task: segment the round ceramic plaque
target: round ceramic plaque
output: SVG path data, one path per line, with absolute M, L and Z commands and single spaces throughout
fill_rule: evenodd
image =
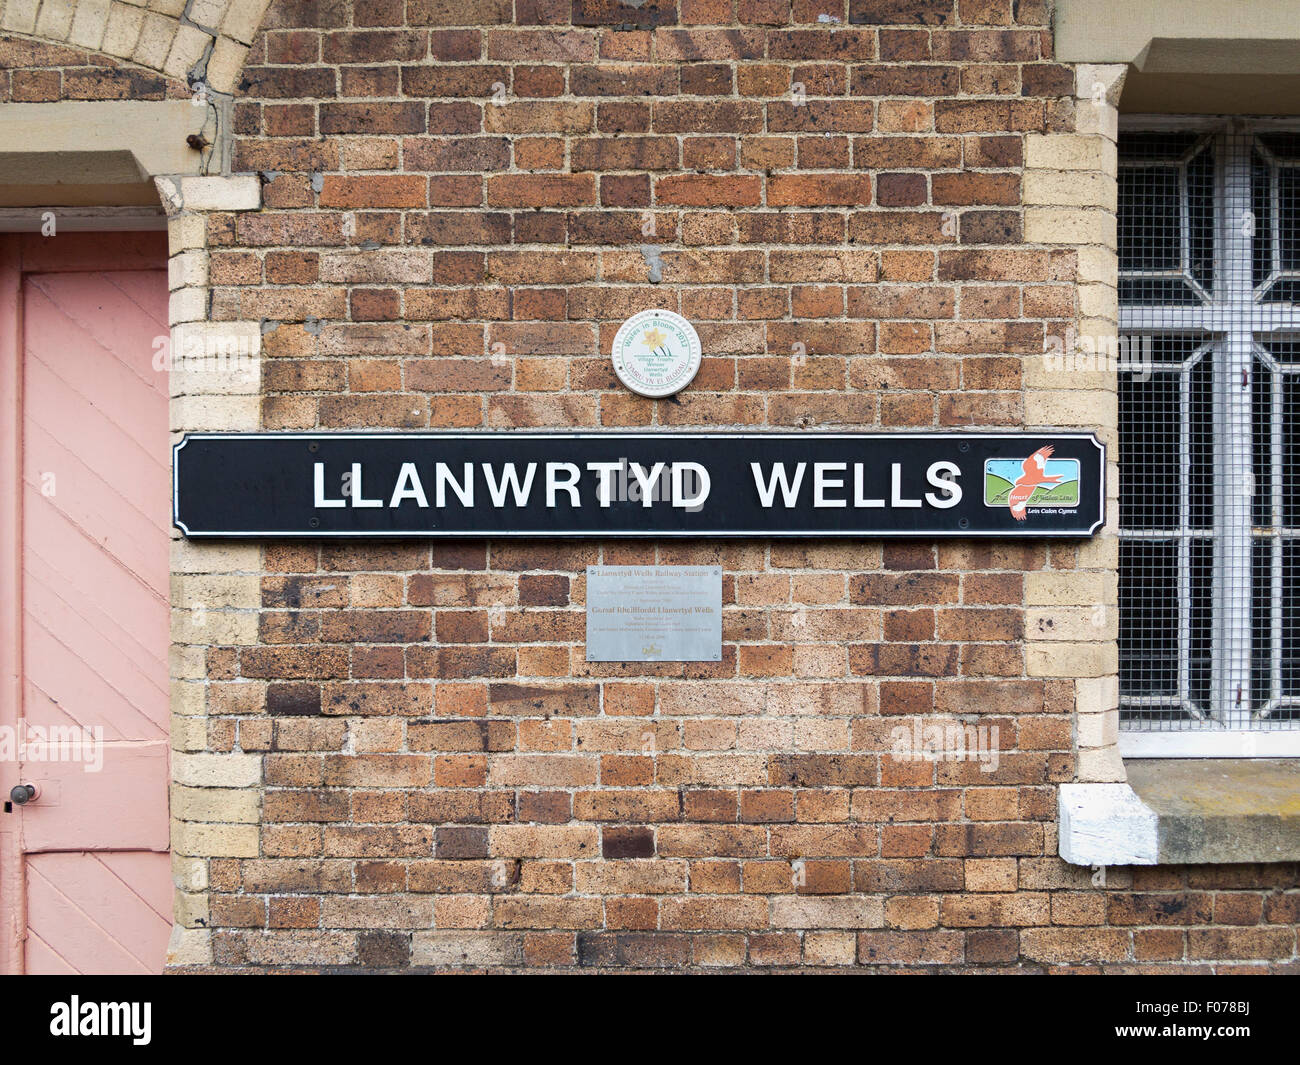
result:
M 618 378 L 631 390 L 643 396 L 654 398 L 670 396 L 688 385 L 699 369 L 702 355 L 701 342 L 695 329 L 686 319 L 671 311 L 653 309 L 637 313 L 625 321 L 615 336 L 612 353 L 613 365 Z

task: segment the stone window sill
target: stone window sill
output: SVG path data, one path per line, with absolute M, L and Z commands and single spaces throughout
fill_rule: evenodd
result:
M 1084 865 L 1143 865 L 1277 862 L 1300 860 L 1300 759 L 1144 759 L 1125 761 L 1129 783 L 1067 784 L 1059 788 L 1060 856 L 1070 863 Z

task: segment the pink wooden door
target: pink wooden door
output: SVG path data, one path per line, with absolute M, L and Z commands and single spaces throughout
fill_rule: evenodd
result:
M 157 973 L 163 964 L 173 905 L 168 852 L 169 449 L 167 373 L 155 366 L 156 338 L 167 336 L 168 298 L 164 233 L 0 237 L 0 603 L 0 651 L 4 683 L 0 697 L 0 800 L 19 783 L 34 783 L 39 795 L 27 805 L 9 803 L 0 818 L 0 959 L 6 973 Z

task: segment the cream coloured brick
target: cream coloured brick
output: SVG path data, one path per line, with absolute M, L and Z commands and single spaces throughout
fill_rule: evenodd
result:
M 170 685 L 170 705 L 173 716 L 200 717 L 206 713 L 207 685 L 199 681 L 172 681 Z M 202 650 L 206 650 L 206 645 L 193 645 Z M 190 748 L 199 749 L 206 744 L 200 743 L 200 748 Z
M 173 367 L 169 375 L 169 388 L 172 396 L 247 396 L 260 394 L 261 388 L 261 359 L 253 358 L 241 363 L 234 362 L 224 363 L 218 358 L 210 360 L 211 369 L 198 368 L 203 364 L 185 363 L 179 368 Z
M 206 893 L 198 894 L 175 892 L 173 904 L 173 917 L 177 925 L 189 928 L 204 927 L 210 923 L 209 897 Z
M 1026 643 L 1025 651 L 1026 675 L 1033 677 L 1060 677 L 1065 678 L 1096 677 L 1115 672 L 1118 667 L 1118 652 L 1115 643 L 1077 643 L 1065 642 L 1053 643 Z
M 183 209 L 183 202 L 178 178 L 163 176 L 154 176 L 154 182 L 165 211 L 170 217 Z
M 1084 316 L 1117 322 L 1119 313 L 1117 291 L 1114 285 L 1094 284 L 1079 284 L 1078 289 L 1080 314 Z
M 1072 134 L 1041 134 L 1029 133 L 1025 139 L 1025 165 L 1027 169 L 1072 170 L 1096 171 L 1113 176 L 1117 173 L 1117 155 L 1115 143 L 1101 137 Z
M 169 737 L 171 749 L 175 751 L 200 752 L 205 750 L 208 742 L 207 729 L 207 721 L 200 710 L 198 715 L 178 712 L 173 708 L 172 724 Z M 188 687 L 201 687 L 195 684 Z
M 172 541 L 170 547 L 170 567 L 172 573 L 238 573 L 259 572 L 261 568 L 261 554 L 259 545 L 242 543 L 198 543 L 188 540 L 178 539 Z
M 201 859 L 173 854 L 171 856 L 171 871 L 172 881 L 177 890 L 185 892 L 196 892 L 208 890 L 209 882 L 209 874 L 208 863 Z
M 140 36 L 132 57 L 133 61 L 156 70 L 161 70 L 164 66 L 178 27 L 176 20 L 157 13 L 150 13 L 145 16 Z
M 169 255 L 175 255 L 180 252 L 192 249 L 202 249 L 206 247 L 206 219 L 203 215 L 195 213 L 181 213 L 173 216 L 168 223 Z
M 166 955 L 166 963 L 167 967 L 200 966 L 210 965 L 213 959 L 210 930 L 204 929 L 191 929 L 175 924 L 169 938 Z
M 181 575 L 172 575 L 170 583 L 171 602 L 178 606 L 191 608 L 200 603 L 209 610 L 228 609 L 258 609 L 261 605 L 261 582 L 257 575 Z
M 1093 606 L 1097 604 L 1113 605 L 1118 603 L 1118 579 L 1114 573 L 1067 570 L 1033 570 L 1025 574 L 1025 602 L 1027 606 Z
M 1107 339 L 1117 334 L 1116 322 L 1112 319 L 1091 318 L 1086 316 L 1080 316 L 1077 326 L 1079 336 L 1093 338 L 1093 344 L 1102 345 L 1104 340 L 1110 343 Z M 1118 346 L 1104 346 L 1094 349 L 1118 353 Z
M 183 322 L 171 330 L 168 365 L 171 396 L 192 395 L 247 395 L 261 392 L 261 333 L 258 323 L 241 321 L 223 322 Z
M 378 250 L 374 251 L 328 252 L 320 257 L 320 280 L 325 282 L 362 283 L 399 282 L 413 283 L 426 282 L 430 279 L 431 261 L 427 252 L 406 250 Z
M 144 21 L 144 12 L 138 8 L 123 3 L 115 2 L 111 5 L 101 49 L 107 54 L 125 59 L 132 55 L 140 36 Z
M 1101 209 L 1030 207 L 1025 209 L 1024 226 L 1024 238 L 1027 243 L 1082 245 L 1097 244 L 1113 247 L 1117 244 L 1117 226 L 1115 213 Z
M 169 293 L 169 320 L 172 325 L 187 322 L 195 322 L 207 319 L 209 306 L 209 294 L 207 288 L 181 288 Z
M 208 285 L 208 255 L 206 251 L 195 249 L 171 256 L 168 261 L 168 282 L 170 291 L 187 286 L 201 287 Z
M 1118 742 L 1118 734 L 1119 716 L 1118 711 L 1111 711 L 1106 713 L 1098 714 L 1080 715 L 1077 720 L 1077 740 L 1079 748 L 1097 748 L 1111 746 Z
M 207 67 L 207 81 L 218 92 L 230 93 L 234 91 L 242 73 L 250 48 L 225 36 L 218 37 Z
M 1080 101 L 1076 106 L 1075 130 L 1079 135 L 1095 135 L 1113 142 L 1117 141 L 1119 129 L 1119 115 L 1117 109 L 1108 104 L 1095 105 L 1090 101 Z
M 1076 66 L 1076 98 L 1093 100 L 1098 103 L 1107 103 L 1112 107 L 1118 107 L 1128 69 L 1127 64 L 1099 64 L 1081 63 Z
M 171 613 L 171 638 L 174 642 L 198 644 L 244 646 L 255 644 L 258 639 L 258 613 L 251 611 L 244 612 L 209 610 L 201 603 L 174 607 Z
M 214 823 L 255 823 L 259 820 L 260 807 L 259 792 L 252 790 L 225 788 L 194 788 L 176 785 L 171 788 L 171 811 L 174 818 L 184 821 Z
M 148 0 L 147 7 L 151 10 L 178 19 L 183 15 L 188 0 Z
M 1119 505 L 1118 498 L 1108 490 L 1106 504 L 1106 527 L 1112 530 L 1119 529 Z M 1114 446 L 1112 442 L 1109 446 Z
M 1118 285 L 1118 255 L 1115 248 L 1098 245 L 1086 245 L 1077 250 L 1078 262 L 1077 276 L 1080 282 L 1106 284 L 1112 286 Z
M 258 31 L 266 9 L 269 5 L 268 0 L 231 0 L 220 28 L 223 34 L 245 44 L 251 44 Z
M 172 397 L 191 396 L 250 396 L 260 393 L 262 367 L 261 358 L 255 355 L 243 357 L 213 354 L 206 357 L 197 355 L 172 362 L 169 372 L 168 388 Z
M 771 926 L 776 928 L 815 929 L 838 928 L 878 928 L 884 926 L 884 904 L 879 898 L 863 896 L 830 896 L 826 897 L 794 895 L 777 897 L 771 901 Z
M 1119 687 L 1117 675 L 1103 677 L 1078 679 L 1075 684 L 1075 704 L 1076 712 L 1082 715 L 1093 715 L 1107 713 L 1117 709 L 1119 701 Z
M 380 718 L 370 718 L 356 721 L 349 727 L 353 748 L 357 753 L 394 751 L 401 749 L 404 730 L 402 721 Z
M 1076 775 L 1079 782 L 1125 782 L 1128 778 L 1117 746 L 1107 747 L 1081 749 L 1078 753 Z
M 35 29 L 39 5 L 39 0 L 7 0 L 4 9 L 2 29 L 23 33 L 33 33 Z
M 523 957 L 523 933 L 468 930 L 439 930 L 435 931 L 417 931 L 412 936 L 411 964 L 419 966 L 464 966 L 475 967 L 517 964 Z
M 78 0 L 67 43 L 78 46 L 98 50 L 101 43 L 107 22 L 110 0 Z
M 1114 391 L 1115 385 L 1115 357 L 1077 348 L 1067 350 L 1055 348 L 1041 356 L 1026 355 L 1022 364 L 1022 383 L 1026 389 Z
M 238 825 L 228 824 L 212 825 L 184 822 L 173 822 L 172 843 L 174 849 L 185 855 L 207 857 L 227 857 L 248 858 L 257 857 L 259 852 L 259 831 L 257 825 Z
M 226 0 L 189 0 L 188 9 L 188 17 L 191 22 L 206 29 L 214 31 L 218 29 L 225 15 Z
M 214 176 L 183 177 L 179 186 L 186 210 L 207 211 L 234 211 L 255 210 L 261 206 L 261 182 L 256 174 L 240 174 L 227 177 Z
M 66 41 L 70 33 L 76 6 L 73 0 L 42 0 L 35 31 L 38 36 L 54 41 Z
M 1118 613 L 1116 608 L 1100 604 L 1093 606 L 1056 606 L 1048 608 L 1033 608 L 1026 611 L 1025 622 L 1026 640 L 1043 641 L 1070 640 L 1079 641 L 1105 640 L 1116 639 L 1118 634 Z
M 172 424 L 176 429 L 189 432 L 252 430 L 260 427 L 261 415 L 260 397 L 240 395 L 222 396 L 218 395 L 183 396 L 172 400 L 171 405 Z
M 1024 397 L 1024 417 L 1026 426 L 1054 426 L 1093 429 L 1116 426 L 1118 417 L 1118 401 L 1115 393 L 1108 391 L 1062 390 L 1027 390 Z
M 184 78 L 198 63 L 213 40 L 212 36 L 189 24 L 179 24 L 163 67 L 163 73 L 178 79 Z
M 262 344 L 262 336 L 259 322 L 244 320 L 184 323 L 172 331 L 177 345 L 181 349 L 176 353 L 181 357 L 193 350 L 200 356 L 213 355 L 241 356 L 260 354 Z
M 245 788 L 259 786 L 262 778 L 261 757 L 256 755 L 237 753 L 178 753 L 173 758 L 173 779 L 175 783 L 195 787 Z
M 201 679 L 206 677 L 206 655 L 203 648 L 190 645 L 170 644 L 168 653 L 169 671 L 172 680 Z
M 1117 185 L 1114 180 L 1100 173 L 1092 172 L 1041 170 L 1028 169 L 1024 172 L 1023 185 L 1023 197 L 1025 205 L 1039 205 L 1099 207 L 1115 210 L 1117 203 Z
M 1082 542 L 1076 549 L 1076 564 L 1078 569 L 1116 569 L 1119 561 L 1119 540 L 1110 529 L 1102 528 L 1092 539 Z M 1116 474 L 1113 468 L 1108 468 L 1107 475 L 1108 486 L 1116 481 Z
M 822 966 L 850 966 L 855 964 L 856 950 L 856 936 L 850 932 L 831 932 L 809 931 L 804 936 L 804 960 L 807 964 Z

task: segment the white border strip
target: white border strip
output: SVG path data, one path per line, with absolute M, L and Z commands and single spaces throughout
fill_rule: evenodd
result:
M 1290 758 L 1300 757 L 1300 728 L 1293 727 L 1280 729 L 1234 730 L 1206 728 L 1155 732 L 1120 731 L 1118 744 L 1121 757 L 1129 759 L 1180 758 L 1246 758 L 1257 757 Z

